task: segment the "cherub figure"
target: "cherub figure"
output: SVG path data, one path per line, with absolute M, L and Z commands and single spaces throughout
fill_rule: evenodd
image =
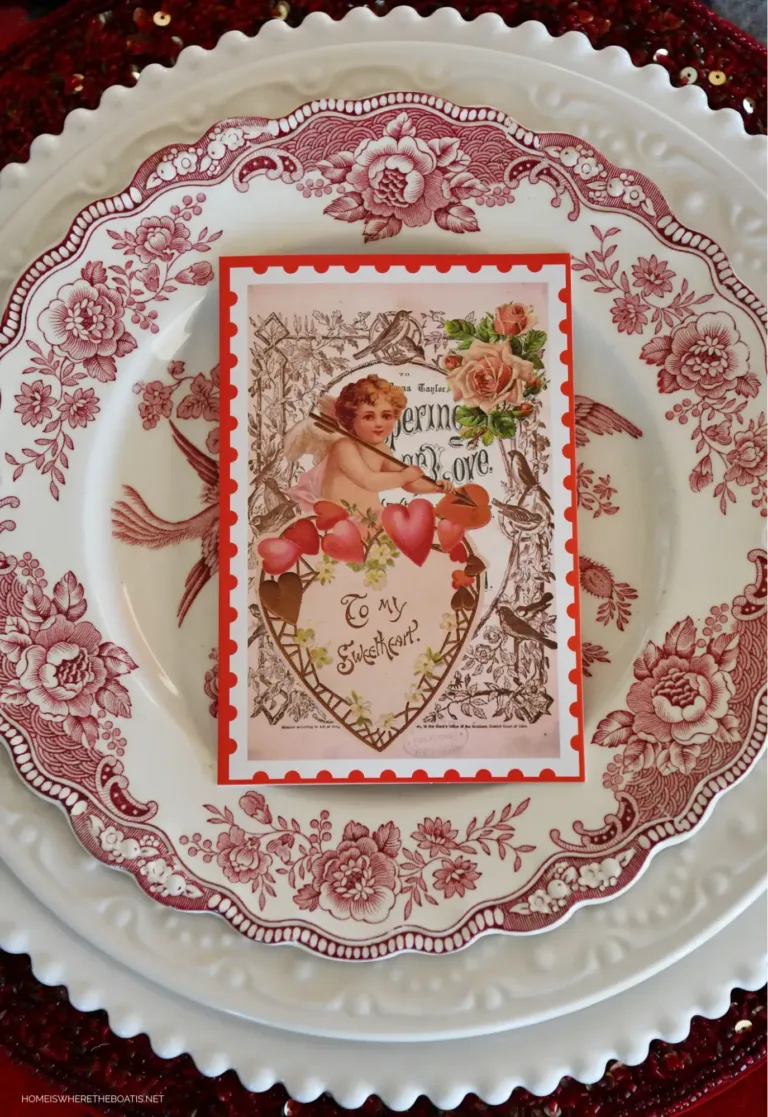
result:
M 387 441 L 407 404 L 407 398 L 402 388 L 374 374 L 346 385 L 338 397 L 324 396 L 319 401 L 320 414 L 329 421 L 324 428 L 310 418 L 302 421 L 286 433 L 285 452 L 289 461 L 296 461 L 310 453 L 316 462 L 287 492 L 304 513 L 312 513 L 316 501 L 323 500 L 354 506 L 363 515 L 367 513 L 377 518 L 383 507 L 379 497 L 380 492 L 399 489 L 412 493 L 432 493 L 453 491 L 448 483 L 427 478 L 419 467 L 398 462 L 391 455 Z

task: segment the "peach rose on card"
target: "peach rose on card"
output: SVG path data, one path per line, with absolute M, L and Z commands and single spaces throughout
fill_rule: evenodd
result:
M 456 402 L 462 401 L 466 407 L 477 407 L 489 414 L 502 403 L 521 404 L 524 388 L 534 383 L 537 375 L 533 363 L 513 355 L 509 341 L 491 343 L 474 339 L 464 353 L 462 361 L 458 368 L 450 372 L 447 378 Z
M 537 318 L 532 306 L 519 303 L 508 303 L 500 306 L 495 310 L 493 327 L 496 333 L 503 336 L 516 336 L 529 330 L 535 325 Z

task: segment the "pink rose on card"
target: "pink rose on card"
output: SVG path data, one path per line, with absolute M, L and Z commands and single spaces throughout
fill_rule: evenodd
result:
M 513 355 L 509 341 L 494 343 L 474 339 L 465 352 L 461 364 L 449 374 L 448 381 L 452 389 L 454 400 L 463 402 L 466 407 L 477 407 L 489 414 L 501 404 L 507 402 L 518 404 L 522 402 L 524 388 L 533 384 L 536 379 L 536 372 L 533 363 Z
M 519 303 L 507 303 L 498 307 L 495 312 L 493 325 L 496 333 L 503 336 L 516 336 L 530 330 L 536 323 L 537 317 L 532 306 Z

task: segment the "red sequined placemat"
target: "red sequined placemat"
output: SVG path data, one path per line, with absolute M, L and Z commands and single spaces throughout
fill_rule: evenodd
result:
M 253 35 L 270 15 L 297 25 L 308 11 L 322 10 L 339 19 L 354 3 L 317 0 L 292 5 L 286 0 L 146 0 L 146 8 L 132 0 L 73 0 L 48 17 L 24 28 L 23 10 L 0 11 L 0 164 L 26 159 L 32 138 L 43 132 L 59 133 L 67 113 L 78 107 L 95 108 L 103 91 L 112 84 L 132 85 L 145 65 L 155 62 L 171 66 L 184 45 L 213 46 L 222 34 L 234 28 Z M 50 1103 L 21 1099 L 45 1094 L 52 1089 L 99 1098 L 163 1094 L 161 1103 L 105 1102 L 94 1109 L 67 1105 L 69 1117 L 101 1112 L 124 1117 L 338 1117 L 341 1112 L 329 1098 L 304 1106 L 291 1101 L 281 1086 L 257 1096 L 245 1092 L 232 1072 L 211 1080 L 200 1075 L 188 1055 L 166 1061 L 154 1055 L 145 1036 L 123 1041 L 110 1032 L 104 1012 L 82 1014 L 70 1006 L 64 988 L 47 988 L 33 978 L 26 957 L 0 953 L 0 1112 L 4 1115 L 50 1113 Z M 549 1098 L 537 1099 L 519 1089 L 505 1106 L 488 1107 L 470 1096 L 459 1109 L 464 1117 L 672 1117 L 719 1092 L 701 1111 L 701 1117 L 764 1117 L 765 1075 L 752 1074 L 737 1091 L 729 1087 L 766 1060 L 766 991 L 756 993 L 735 992 L 729 1012 L 719 1021 L 694 1020 L 689 1038 L 680 1045 L 655 1043 L 647 1060 L 635 1069 L 614 1063 L 600 1082 L 588 1088 L 566 1078 Z M 481 2 L 457 6 L 467 19 L 488 11 L 498 11 L 510 26 L 539 18 L 554 35 L 582 29 L 597 49 L 613 44 L 626 47 L 637 66 L 655 60 L 669 71 L 672 84 L 700 83 L 713 108 L 732 107 L 741 114 L 748 132 L 766 132 L 766 49 L 692 0 L 515 0 L 497 5 Z M 382 1117 L 390 1112 L 374 1097 L 358 1112 L 361 1117 Z M 438 1117 L 440 1112 L 423 1100 L 411 1109 L 412 1117 Z M 413 6 L 425 15 L 444 5 L 413 0 Z M 381 15 L 394 5 L 374 0 L 370 8 Z

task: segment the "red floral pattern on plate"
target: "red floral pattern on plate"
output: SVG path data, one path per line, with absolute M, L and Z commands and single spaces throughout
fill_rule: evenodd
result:
M 511 820 L 522 815 L 531 803 L 529 798 L 489 814 L 481 826 L 475 817 L 465 828 L 462 839 L 449 820 L 425 817 L 411 835 L 415 848 L 404 847 L 399 828 L 390 820 L 372 831 L 360 822 L 348 821 L 338 844 L 333 843 L 331 813 L 325 809 L 304 828 L 294 819 L 274 818 L 265 795 L 251 790 L 238 800 L 242 812 L 261 826 L 257 832 L 239 826 L 231 809 L 207 805 L 209 824 L 225 827 L 214 842 L 198 833 L 179 838 L 192 857 L 200 855 L 205 863 L 215 858 L 228 880 L 250 884 L 261 910 L 277 895 L 275 875 L 286 880 L 297 908 L 310 912 L 321 909 L 335 919 L 375 924 L 383 922 L 401 899 L 403 903 L 403 920 L 410 919 L 414 905 L 435 904 L 475 890 L 482 873 L 478 859 L 497 855 L 502 861 L 512 852 L 512 873 L 523 869 L 522 855 L 534 852 L 535 846 L 515 842 L 515 826 Z
M 131 705 L 127 690 L 118 678 L 136 669 L 136 665 L 125 650 L 102 638 L 94 625 L 82 620 L 87 608 L 83 587 L 70 571 L 57 583 L 50 597 L 44 593 L 45 580 L 35 576 L 42 569 L 5 557 L 0 588 L 3 629 L 0 640 L 3 669 L 0 704 L 6 707 L 35 707 L 44 720 L 58 725 L 73 741 L 91 747 L 100 739 L 97 715 L 105 713 L 130 718 Z
M 644 362 L 658 368 L 658 389 L 661 394 L 692 393 L 666 413 L 666 418 L 683 426 L 691 424 L 691 437 L 700 456 L 688 479 L 693 492 L 700 492 L 714 483 L 716 469 L 721 476 L 712 490 L 723 515 L 737 499 L 735 487 L 749 487 L 753 505 L 766 517 L 766 428 L 765 413 L 746 422 L 744 412 L 749 400 L 757 396 L 761 383 L 752 366 L 749 348 L 743 339 L 731 313 L 699 309 L 713 298 L 712 294 L 697 296 L 683 277 L 675 294 L 676 274 L 663 259 L 639 257 L 631 270 L 633 279 L 615 255 L 620 229 L 592 227 L 599 247 L 572 263 L 573 270 L 582 272 L 582 280 L 593 284 L 596 292 L 615 296 L 610 313 L 619 333 L 643 335 L 652 324 L 654 336 L 641 347 L 639 355 Z
M 410 116 L 403 112 L 386 124 L 381 137 L 362 140 L 355 151 L 341 151 L 318 163 L 318 169 L 328 182 L 339 187 L 339 196 L 323 211 L 338 220 L 349 222 L 364 221 L 364 242 L 380 240 L 397 235 L 403 226 L 416 227 L 435 221 L 441 228 L 457 233 L 474 232 L 479 228 L 476 215 L 462 202 L 485 193 L 486 187 L 469 172 L 470 157 L 461 150 L 458 139 L 446 136 L 426 140 L 418 136 L 416 126 Z
M 22 460 L 6 450 L 5 461 L 12 466 L 14 482 L 32 465 L 48 478 L 50 494 L 58 501 L 75 442 L 68 431 L 87 427 L 100 413 L 99 399 L 94 388 L 83 388 L 80 382 L 89 377 L 102 384 L 116 379 L 118 360 L 137 348 L 137 339 L 127 328 L 126 319 L 141 330 L 159 332 L 158 311 L 151 304 L 168 301 L 179 283 L 205 285 L 213 280 L 213 267 L 205 260 L 173 273 L 173 268 L 186 253 L 209 251 L 222 232 L 210 233 L 205 226 L 193 238 L 190 222 L 201 214 L 207 195 L 184 196 L 181 207 L 173 204 L 170 216 L 142 218 L 135 230 L 107 231 L 115 248 L 129 258 L 124 265 L 107 264 L 100 260 L 87 261 L 81 268 L 78 280 L 64 284 L 36 319 L 41 344 L 28 335 L 25 343 L 33 355 L 24 373 L 39 378 L 23 384 L 15 399 L 22 424 L 37 427 L 45 423 L 40 436 L 21 450 Z M 153 426 L 160 414 L 170 414 L 163 394 L 153 396 L 150 389 L 144 402 L 146 423 Z M 147 265 L 144 269 L 134 267 L 135 258 Z
M 738 739 L 738 718 L 728 711 L 735 687 L 730 675 L 737 662 L 738 634 L 722 634 L 708 643 L 705 654 L 696 654 L 696 629 L 690 617 L 668 633 L 661 649 L 651 642 L 634 665 L 635 682 L 626 696 L 628 710 L 616 711 L 599 723 L 594 743 L 612 747 L 623 745 L 622 762 L 627 772 L 656 766 L 663 776 L 677 770 L 688 775 L 702 758 L 706 760 L 718 743 L 729 744 Z
M 580 586 L 583 591 L 602 600 L 596 615 L 597 621 L 605 626 L 614 621 L 619 631 L 623 631 L 631 618 L 632 603 L 639 597 L 637 591 L 627 583 L 616 581 L 611 572 L 606 566 L 589 558 L 582 554 L 579 559 Z
M 26 551 L 21 558 L 0 553 L 0 712 L 33 743 L 38 763 L 54 778 L 72 780 L 95 795 L 100 802 L 148 818 L 155 808 L 140 806 L 129 796 L 119 757 L 123 756 L 127 742 L 115 720 L 131 718 L 131 701 L 123 679 L 137 667 L 125 649 L 106 639 L 86 618 L 87 602 L 82 584 L 70 570 L 48 592 L 45 572 L 37 559 Z

